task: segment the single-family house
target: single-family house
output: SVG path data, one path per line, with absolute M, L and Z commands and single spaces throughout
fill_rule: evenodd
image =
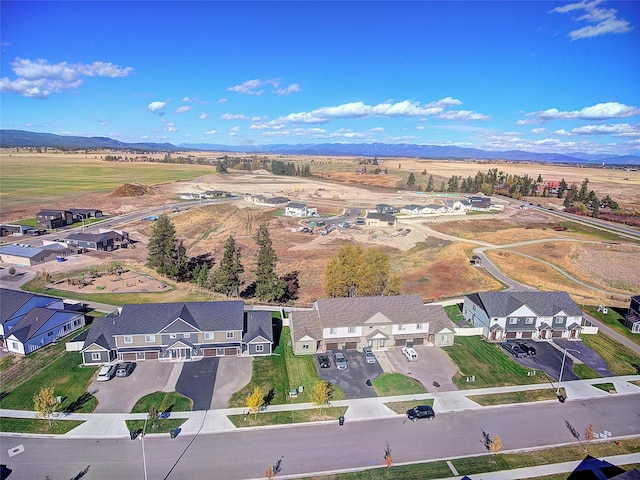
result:
M 241 300 L 216 302 L 163 303 L 149 304 L 126 304 L 107 317 L 95 319 L 88 333 L 82 352 L 83 364 L 102 364 L 116 359 L 133 361 L 154 360 L 170 362 L 183 362 L 200 360 L 205 357 L 246 355 L 251 356 L 270 355 L 273 347 L 273 335 L 270 311 L 244 311 L 244 304 Z
M 317 208 L 308 208 L 306 204 L 300 203 L 290 202 L 285 206 L 285 210 L 284 214 L 287 216 L 302 217 L 307 217 L 313 215 L 317 215 Z
M 625 315 L 625 326 L 633 333 L 640 333 L 640 295 L 631 297 L 630 305 L 626 314 Z
M 462 313 L 466 321 L 482 329 L 482 335 L 491 341 L 502 341 L 506 339 L 545 339 L 560 338 L 574 340 L 579 339 L 584 326 L 589 325 L 582 312 L 566 292 L 519 292 L 503 291 L 501 292 L 482 292 L 465 296 Z
M 477 195 L 475 196 L 471 196 L 467 197 L 466 203 L 468 211 L 489 211 L 492 205 L 491 202 L 491 198 L 487 196 L 481 195 Z
M 96 209 L 74 208 L 70 208 L 66 210 L 71 212 L 74 222 L 81 221 L 84 219 L 93 218 L 99 218 L 103 216 L 103 211 Z
M 286 197 L 270 197 L 264 199 L 263 204 L 264 204 L 268 206 L 277 206 L 289 203 L 290 199 Z
M 203 197 L 201 195 L 200 193 L 187 192 L 185 193 L 181 193 L 180 195 L 180 199 L 185 200 L 197 200 Z
M 413 214 L 421 214 L 426 213 L 425 208 L 426 207 L 414 204 L 410 204 L 402 207 L 401 210 L 402 213 Z
M 425 207 L 428 213 L 440 214 L 448 212 L 447 211 L 447 207 L 445 205 L 439 204 L 429 204 Z
M 22 355 L 27 355 L 38 349 L 55 342 L 61 338 L 85 326 L 85 316 L 77 310 L 78 304 L 66 304 L 63 299 L 7 289 L 0 289 L 0 336 L 4 337 L 3 348 L 7 351 Z
M 313 354 L 332 350 L 351 349 L 361 349 L 367 345 L 375 350 L 383 350 L 399 346 L 434 345 L 448 345 L 453 343 L 453 327 L 442 307 L 438 305 L 425 306 L 418 294 L 398 296 L 358 297 L 335 298 L 316 300 L 311 310 L 295 310 L 290 313 L 290 324 L 294 354 Z
M 465 202 L 458 200 L 448 199 L 444 201 L 447 209 L 447 212 L 462 212 L 467 210 L 468 206 Z
M 22 266 L 33 266 L 52 261 L 66 258 L 71 252 L 68 248 L 56 243 L 36 247 L 32 247 L 24 245 L 7 245 L 0 248 L 0 262 L 9 263 Z
M 399 209 L 390 205 L 386 204 L 377 204 L 376 207 L 376 212 L 383 214 L 394 214 L 399 212 Z
M 125 232 L 120 232 L 112 230 L 108 230 L 97 233 L 87 233 L 81 232 L 69 234 L 63 241 L 69 247 L 81 251 L 87 250 L 98 251 L 110 251 L 124 247 L 128 244 L 128 234 Z
M 73 214 L 67 210 L 41 210 L 36 215 L 37 228 L 45 230 L 49 230 L 65 226 L 70 225 L 74 222 Z
M 397 218 L 393 215 L 385 214 L 381 214 L 376 212 L 368 211 L 366 218 L 366 224 L 370 226 L 389 227 L 396 228 Z

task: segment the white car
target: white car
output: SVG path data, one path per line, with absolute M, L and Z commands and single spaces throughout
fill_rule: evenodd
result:
M 98 373 L 96 381 L 100 382 L 103 381 L 107 381 L 113 378 L 115 374 L 116 370 L 116 365 L 105 365 L 100 368 L 100 369 Z
M 419 360 L 418 359 L 418 355 L 416 351 L 413 348 L 409 347 L 403 347 L 402 350 L 403 355 L 407 358 L 407 360 L 411 362 Z

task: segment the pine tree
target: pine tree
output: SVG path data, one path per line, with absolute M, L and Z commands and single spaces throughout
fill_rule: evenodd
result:
M 285 289 L 284 281 L 280 280 L 275 270 L 278 258 L 272 245 L 272 241 L 270 237 L 267 224 L 263 223 L 259 227 L 255 236 L 253 237 L 259 248 L 256 254 L 256 261 L 254 271 L 256 277 L 255 284 L 255 294 L 257 298 L 263 301 L 275 301 L 283 296 Z
M 579 191 L 577 195 L 577 199 L 581 202 L 586 203 L 588 199 L 589 190 L 588 192 L 589 179 L 585 178 L 582 183 Z
M 564 178 L 563 177 L 559 184 L 558 189 L 557 198 L 561 198 L 563 197 L 566 190 L 568 189 L 568 185 Z
M 233 236 L 229 236 L 225 242 L 223 256 L 220 262 L 218 269 L 213 273 L 211 281 L 213 289 L 217 292 L 223 293 L 228 296 L 238 296 L 240 287 L 242 284 L 241 276 L 244 272 L 244 268 L 241 262 L 241 254 L 237 246 Z
M 412 171 L 409 175 L 406 185 L 406 186 L 410 188 L 414 187 L 416 183 L 415 176 L 413 172 Z
M 154 224 L 148 246 L 148 256 L 147 265 L 156 270 L 159 274 L 171 277 L 172 267 L 181 256 L 175 253 L 177 240 L 175 229 L 167 214 L 161 214 Z
M 427 193 L 428 192 L 432 192 L 434 189 L 434 185 L 433 176 L 431 175 L 430 174 L 426 188 Z

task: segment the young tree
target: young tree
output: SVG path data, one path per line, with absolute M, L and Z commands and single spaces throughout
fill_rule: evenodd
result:
M 51 418 L 54 412 L 55 413 L 58 406 L 57 400 L 54 395 L 54 390 L 53 386 L 43 386 L 37 394 L 33 398 L 35 412 L 41 417 L 47 419 L 50 427 L 51 427 Z
M 218 268 L 213 274 L 211 281 L 214 290 L 218 292 L 226 294 L 228 298 L 230 295 L 238 296 L 240 287 L 243 283 L 241 279 L 244 269 L 241 260 L 241 252 L 237 246 L 233 236 L 229 236 L 225 242 L 223 255 Z
M 264 397 L 263 393 L 260 388 L 257 386 L 255 386 L 253 392 L 247 399 L 247 406 L 249 410 L 249 413 L 254 413 L 257 420 L 257 415 L 260 409 L 264 404 Z
M 494 456 L 498 454 L 503 448 L 501 437 L 497 435 L 495 435 L 492 439 L 490 447 L 491 451 L 491 454 Z
M 255 290 L 255 294 L 261 301 L 274 301 L 279 298 L 284 294 L 285 287 L 284 282 L 279 279 L 275 269 L 278 259 L 275 251 L 272 245 L 272 241 L 270 237 L 267 224 L 263 223 L 259 227 L 254 238 L 259 248 L 256 254 L 256 261 L 254 271 L 256 277 L 255 282 L 256 286 Z
M 391 467 L 393 463 L 392 451 L 390 446 L 388 442 L 386 442 L 384 458 L 385 464 L 387 469 L 386 474 L 388 476 Z
M 265 472 L 265 476 L 267 480 L 272 480 L 275 476 L 275 475 L 272 464 L 269 464 L 266 469 Z
M 152 404 L 149 410 L 148 415 L 148 419 L 151 423 L 151 428 L 154 429 L 159 418 L 159 411 L 156 405 Z
M 8 273 L 13 277 L 15 275 L 16 271 L 15 267 L 11 266 L 9 269 Z
M 588 448 L 591 442 L 596 438 L 595 436 L 595 432 L 592 424 L 589 424 L 586 428 L 584 436 L 585 442 L 586 442 L 585 447 L 585 451 L 588 451 Z
M 320 408 L 320 415 L 324 407 L 329 403 L 331 394 L 331 389 L 329 383 L 323 380 L 318 380 L 315 384 L 312 392 L 310 396 L 312 403 Z

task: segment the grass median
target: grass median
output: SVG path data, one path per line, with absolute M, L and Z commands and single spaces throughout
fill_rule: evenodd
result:
M 297 410 L 278 412 L 264 412 L 256 414 L 250 414 L 230 415 L 228 417 L 234 425 L 239 428 L 272 425 L 278 425 L 304 423 L 335 420 L 337 422 L 339 416 L 343 416 L 348 407 L 325 407 L 321 412 L 319 408 L 313 409 Z
M 0 430 L 3 432 L 10 432 L 30 434 L 55 434 L 59 435 L 64 434 L 70 431 L 83 423 L 83 421 L 65 420 L 59 420 L 53 419 L 50 426 L 48 420 L 44 419 L 11 418 L 7 417 L 2 417 L 0 420 Z

